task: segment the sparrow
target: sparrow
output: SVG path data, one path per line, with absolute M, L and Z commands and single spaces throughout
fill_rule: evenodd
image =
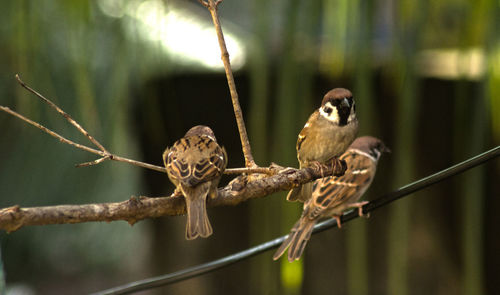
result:
M 342 155 L 354 140 L 358 131 L 358 122 L 355 110 L 355 104 L 352 93 L 348 90 L 343 88 L 336 88 L 326 93 L 319 108 L 310 116 L 301 132 L 299 133 L 296 145 L 297 157 L 301 168 L 309 167 L 323 163 Z M 302 186 L 298 186 L 292 189 L 287 196 L 287 201 L 294 201 L 299 200 L 303 202 L 311 196 L 311 182 Z
M 275 253 L 272 259 L 277 260 L 289 247 L 288 254 L 288 260 L 291 262 L 300 258 L 309 239 L 313 230 L 314 225 L 321 219 L 331 217 L 336 219 L 338 227 L 341 228 L 341 216 L 343 212 L 351 208 L 357 208 L 359 216 L 363 216 L 362 207 L 369 202 L 357 202 L 366 191 L 372 182 L 374 178 L 378 161 L 383 152 L 390 152 L 381 140 L 370 136 L 364 136 L 356 139 L 345 153 L 340 158 L 346 161 L 348 168 L 343 176 L 339 177 L 330 176 L 318 179 L 312 184 L 312 196 L 304 203 L 302 215 L 292 228 L 290 233 L 283 243 Z
M 217 187 L 221 177 L 227 165 L 227 155 L 225 149 L 218 145 L 213 131 L 207 126 L 198 125 L 188 130 L 184 137 L 175 142 L 172 147 L 166 149 L 163 154 L 163 159 L 169 179 L 176 187 L 175 194 L 181 194 L 185 197 L 187 214 L 186 235 L 186 239 L 191 240 L 200 236 L 205 238 L 211 235 L 213 231 L 206 210 L 206 203 L 207 195 L 214 199 L 217 195 Z

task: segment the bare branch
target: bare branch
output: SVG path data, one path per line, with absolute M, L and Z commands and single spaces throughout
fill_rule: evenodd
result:
M 183 197 L 179 196 L 153 198 L 145 197 L 133 197 L 126 201 L 115 203 L 110 203 L 79 205 L 68 205 L 22 208 L 16 206 L 0 209 L 0 229 L 9 232 L 15 231 L 24 226 L 58 224 L 68 224 L 101 221 L 109 222 L 119 220 L 127 221 L 131 225 L 145 218 L 154 218 L 164 216 L 180 215 L 185 213 L 185 203 Z M 301 169 L 285 168 L 273 176 L 258 175 L 262 177 L 252 177 L 251 181 L 247 176 L 243 175 L 236 178 L 225 187 L 220 189 L 216 198 L 208 200 L 208 207 L 235 205 L 250 199 L 263 197 L 272 193 L 289 189 L 296 185 L 303 184 L 326 175 L 342 175 L 345 169 L 345 165 L 334 165 L 334 167 L 318 167 Z
M 271 167 L 257 167 L 253 168 L 230 168 L 225 170 L 223 174 L 230 174 L 228 175 L 237 174 L 254 174 L 252 173 L 261 174 L 274 175 L 277 173 L 276 170 Z
M 77 167 L 88 166 L 97 164 L 109 159 L 109 160 L 113 160 L 128 163 L 137 166 L 161 172 L 166 173 L 165 167 L 150 164 L 118 156 L 110 153 L 105 149 L 103 151 L 97 150 L 81 144 L 76 143 L 47 128 L 40 124 L 29 119 L 5 106 L 0 106 L 0 110 L 10 114 L 38 128 L 44 132 L 58 139 L 60 142 L 65 143 L 82 150 L 101 156 L 101 158 L 95 161 L 81 164 L 77 165 Z
M 229 56 L 217 12 L 217 7 L 222 1 L 207 0 L 201 2 L 210 12 L 216 31 L 221 52 L 221 58 L 223 62 L 230 92 L 235 115 L 242 145 L 243 152 L 245 159 L 245 167 L 250 168 L 257 167 L 253 158 L 249 141 L 245 125 L 241 108 L 239 102 L 238 95 L 230 63 Z
M 109 160 L 110 156 L 108 155 L 103 157 L 102 157 L 93 161 L 83 163 L 75 165 L 75 167 L 79 168 L 80 167 L 84 167 L 96 165 L 101 163 L 102 162 L 106 161 L 104 160 Z
M 44 132 L 58 139 L 60 142 L 65 143 L 86 151 L 92 153 L 102 156 L 107 156 L 104 152 L 94 149 L 84 145 L 79 144 L 67 139 L 55 132 L 49 129 L 38 123 L 33 121 L 14 111 L 7 107 L 1 106 L 0 105 L 0 110 L 2 110 L 36 127 L 40 129 Z
M 16 74 L 16 78 L 22 87 L 26 89 L 30 92 L 34 94 L 39 98 L 46 103 L 64 117 L 68 122 L 74 126 L 103 152 L 107 154 L 109 154 L 109 152 L 94 138 L 78 123 L 68 114 L 61 109 L 51 101 L 36 91 L 25 84 L 20 78 L 18 74 Z
M 38 128 L 44 132 L 58 139 L 60 142 L 68 144 L 82 150 L 101 156 L 99 159 L 89 162 L 78 164 L 75 167 L 85 167 L 99 164 L 107 160 L 113 160 L 130 164 L 159 172 L 166 173 L 166 169 L 162 166 L 158 166 L 130 159 L 118 156 L 111 153 L 88 133 L 87 131 L 68 114 L 51 101 L 33 89 L 28 86 L 16 75 L 17 80 L 23 88 L 34 94 L 62 115 L 74 126 L 91 141 L 98 146 L 100 150 L 94 149 L 85 145 L 79 144 L 70 140 L 40 124 L 29 119 L 5 106 L 0 106 L 0 110 L 10 114 Z M 254 166 L 250 168 L 234 168 L 226 169 L 225 174 L 243 174 L 260 173 L 270 175 L 274 175 L 276 171 L 275 167 L 258 167 Z
M 208 8 L 209 6 L 208 2 L 205 0 L 198 0 L 202 5 Z
M 40 124 L 29 119 L 5 106 L 0 106 L 0 110 L 10 114 L 38 128 L 44 132 L 58 139 L 60 142 L 68 144 L 82 150 L 101 156 L 102 157 L 94 161 L 78 164 L 77 167 L 82 167 L 94 165 L 104 162 L 106 160 L 112 160 L 127 163 L 136 166 L 164 173 L 166 173 L 166 169 L 162 166 L 158 166 L 138 161 L 122 157 L 106 152 L 97 150 L 81 144 L 76 143 L 47 128 Z M 256 167 L 252 168 L 230 168 L 225 170 L 225 174 L 244 174 L 258 173 L 270 175 L 276 174 L 276 168 L 270 167 Z

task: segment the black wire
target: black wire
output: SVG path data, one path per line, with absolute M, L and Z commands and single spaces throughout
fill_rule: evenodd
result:
M 172 273 L 142 280 L 98 292 L 93 294 L 127 294 L 152 288 L 174 283 L 204 274 L 230 265 L 277 247 L 282 243 L 287 236 L 283 236 L 278 238 L 234 254 L 203 264 Z M 363 213 L 367 213 L 375 210 L 405 196 L 434 184 L 486 162 L 500 155 L 500 145 L 494 148 L 474 157 L 441 171 L 404 186 L 392 192 L 386 194 L 372 201 L 363 207 Z M 336 226 L 336 219 L 331 219 L 320 223 L 315 226 L 312 234 L 317 233 Z M 342 223 L 347 222 L 358 217 L 358 211 L 354 210 L 349 213 L 342 216 Z

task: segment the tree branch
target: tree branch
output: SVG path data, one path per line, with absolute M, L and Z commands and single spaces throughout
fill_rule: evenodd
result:
M 185 203 L 183 197 L 176 196 L 152 198 L 140 196 L 142 197 L 133 197 L 126 201 L 115 203 L 109 203 L 78 205 L 66 205 L 24 208 L 17 206 L 0 209 L 0 229 L 9 232 L 15 231 L 24 226 L 58 224 L 68 224 L 101 221 L 109 222 L 123 220 L 132 225 L 138 221 L 147 218 L 152 218 L 185 214 Z M 257 174 L 250 179 L 245 174 L 236 178 L 225 187 L 220 189 L 216 198 L 208 200 L 208 207 L 223 206 L 233 206 L 250 199 L 259 198 L 276 192 L 290 189 L 296 185 L 303 184 L 324 176 L 333 175 L 342 175 L 346 167 L 344 162 L 342 165 L 338 165 L 300 169 L 269 167 L 278 173 L 272 176 Z
M 96 160 L 75 165 L 78 167 L 82 167 L 94 165 L 101 163 L 107 160 L 112 160 L 127 163 L 136 166 L 157 171 L 159 172 L 166 173 L 166 168 L 126 158 L 110 153 L 107 149 L 94 138 L 77 122 L 73 118 L 54 103 L 38 92 L 28 86 L 20 79 L 19 75 L 16 74 L 16 79 L 23 88 L 34 94 L 44 102 L 54 109 L 66 119 L 71 124 L 86 137 L 99 148 L 98 150 L 82 144 L 80 144 L 68 139 L 38 123 L 29 119 L 5 106 L 0 106 L 0 110 L 1 110 L 18 118 L 52 136 L 59 140 L 61 142 L 70 145 L 74 147 L 101 156 Z M 250 168 L 236 168 L 226 169 L 225 174 L 259 173 L 271 175 L 275 174 L 274 169 L 263 167 L 252 167 Z
M 215 27 L 221 52 L 221 58 L 223 62 L 226 75 L 231 96 L 233 106 L 241 141 L 243 153 L 245 158 L 245 165 L 250 168 L 257 167 L 252 155 L 251 148 L 246 129 L 241 108 L 239 102 L 238 95 L 230 63 L 229 54 L 225 42 L 224 37 L 218 16 L 217 9 L 218 6 L 223 0 L 199 0 L 201 4 L 209 10 Z
M 76 128 L 95 145 L 105 154 L 109 154 L 109 152 L 94 138 L 78 123 L 68 114 L 61 109 L 55 104 L 51 101 L 42 95 L 25 84 L 20 78 L 18 74 L 15 75 L 16 79 L 22 87 L 26 89 L 30 92 L 34 94 L 39 98 L 46 103 L 60 114 L 71 124 Z

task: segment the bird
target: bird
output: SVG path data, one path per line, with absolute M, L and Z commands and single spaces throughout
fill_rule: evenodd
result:
M 227 165 L 227 154 L 224 148 L 217 143 L 214 133 L 209 127 L 201 125 L 191 127 L 183 137 L 175 142 L 171 147 L 166 149 L 163 154 L 163 159 L 169 179 L 176 187 L 174 194 L 181 194 L 185 197 L 187 215 L 186 234 L 186 239 L 191 240 L 199 236 L 205 238 L 211 235 L 213 231 L 206 210 L 206 202 L 207 196 L 214 198 L 217 196 L 217 187 L 221 177 Z
M 292 228 L 290 233 L 283 243 L 275 253 L 272 259 L 277 260 L 288 249 L 288 260 L 291 262 L 300 258 L 311 235 L 314 226 L 320 219 L 332 217 L 336 219 L 338 227 L 341 228 L 341 216 L 345 210 L 357 207 L 359 216 L 363 216 L 362 207 L 369 202 L 358 202 L 360 198 L 368 189 L 374 178 L 378 161 L 383 152 L 389 152 L 389 150 L 382 141 L 374 137 L 368 136 L 364 136 L 356 139 L 347 150 L 340 158 L 346 161 L 348 168 L 343 176 L 338 177 L 332 176 L 317 179 L 312 186 L 312 196 L 304 203 L 302 215 Z
M 314 111 L 299 134 L 296 146 L 298 162 L 301 168 L 309 167 L 325 163 L 343 154 L 356 137 L 358 130 L 358 121 L 356 115 L 356 108 L 352 93 L 348 89 L 342 88 L 335 88 L 325 94 L 320 107 Z M 311 195 L 311 182 L 294 188 L 287 195 L 287 201 L 306 201 Z

